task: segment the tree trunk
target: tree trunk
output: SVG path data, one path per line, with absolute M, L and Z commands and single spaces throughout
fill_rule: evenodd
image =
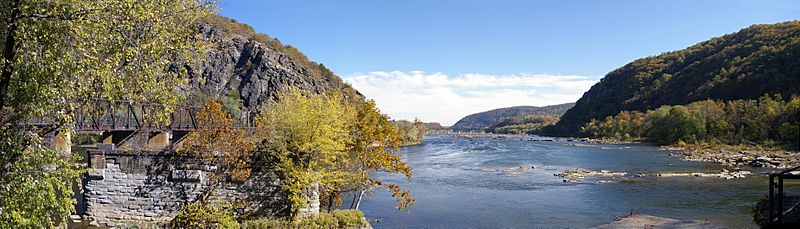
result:
M 354 209 L 358 210 L 360 205 L 360 203 L 365 192 L 365 190 L 361 190 L 360 192 L 359 190 L 357 201 Z
M 357 197 L 357 193 L 353 193 L 353 198 L 351 202 L 350 209 L 354 209 L 355 207 L 355 205 Z
M 8 21 L 8 29 L 6 32 L 6 36 L 4 44 L 3 55 L 4 60 L 2 72 L 0 75 L 0 110 L 6 105 L 8 97 L 8 90 L 10 83 L 13 70 L 12 68 L 12 64 L 16 56 L 16 31 L 18 28 L 18 22 L 21 11 L 21 0 L 15 0 L 11 5 L 12 9 L 12 13 Z
M 333 201 L 331 197 L 328 197 L 328 202 L 326 208 L 327 206 L 327 212 L 331 212 L 332 209 Z

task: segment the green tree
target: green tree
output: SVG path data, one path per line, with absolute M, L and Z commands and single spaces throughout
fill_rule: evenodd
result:
M 692 115 L 686 107 L 682 106 L 675 106 L 671 107 L 663 107 L 656 110 L 653 115 L 652 120 L 652 129 L 648 137 L 652 141 L 661 144 L 671 144 L 679 142 L 695 142 L 698 140 L 698 136 L 703 132 L 703 124 L 700 119 Z
M 800 149 L 800 97 L 795 97 L 785 104 L 785 114 L 781 123 L 778 131 L 781 141 L 785 144 L 790 146 L 794 146 Z
M 402 145 L 410 145 L 417 144 L 421 143 L 425 134 L 427 130 L 423 123 L 419 119 L 415 119 L 413 122 L 406 120 L 402 120 L 394 121 L 393 123 L 400 133 L 401 135 L 401 139 Z
M 186 83 L 188 70 L 205 57 L 206 42 L 199 38 L 197 22 L 215 9 L 213 2 L 200 0 L 159 0 L 155 1 L 109 0 L 84 1 L 80 0 L 10 0 L 0 3 L 0 48 L 0 137 L 0 180 L 0 196 L 18 198 L 26 202 L 0 201 L 1 216 L 0 227 L 46 227 L 62 223 L 73 210 L 71 188 L 77 181 L 72 175 L 81 171 L 78 162 L 47 149 L 42 138 L 58 130 L 68 134 L 67 124 L 72 123 L 72 116 L 92 98 L 160 103 L 167 106 L 147 118 L 155 121 L 164 119 L 182 97 L 176 90 Z M 38 128 L 16 124 L 31 118 L 45 118 L 53 121 L 51 126 Z
M 0 178 L 0 228 L 52 228 L 65 222 L 69 214 L 74 211 L 75 201 L 74 197 L 73 186 L 79 182 L 81 177 L 86 171 L 82 165 L 78 163 L 79 159 L 73 155 L 65 155 L 53 149 L 46 147 L 41 138 L 34 133 L 26 132 L 22 137 L 5 135 L 14 133 L 4 132 L 3 139 L 13 138 L 20 139 L 25 142 L 1 142 L 3 149 L 14 149 L 21 153 L 16 163 L 9 164 L 5 175 Z

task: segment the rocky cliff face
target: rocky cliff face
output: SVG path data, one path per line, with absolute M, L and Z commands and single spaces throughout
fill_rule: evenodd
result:
M 266 105 L 268 101 L 274 99 L 277 93 L 291 86 L 317 93 L 322 93 L 327 90 L 341 88 L 334 82 L 311 76 L 305 68 L 294 61 L 289 55 L 275 51 L 258 42 L 239 35 L 224 32 L 210 25 L 203 25 L 201 30 L 204 36 L 216 44 L 209 53 L 208 59 L 204 62 L 200 71 L 191 73 L 192 92 L 189 101 L 202 102 L 210 99 L 233 98 L 238 98 L 242 106 L 244 112 L 256 112 Z

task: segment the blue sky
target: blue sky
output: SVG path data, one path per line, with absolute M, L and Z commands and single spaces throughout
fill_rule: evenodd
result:
M 449 125 L 462 116 L 483 110 L 515 105 L 546 105 L 577 100 L 591 85 L 608 72 L 636 59 L 686 47 L 704 40 L 734 32 L 753 24 L 773 23 L 800 19 L 800 1 L 679 0 L 675 1 L 620 0 L 616 1 L 556 1 L 494 0 L 488 1 L 420 0 L 389 1 L 385 0 L 318 0 L 314 1 L 292 0 L 221 0 L 222 14 L 253 26 L 259 32 L 266 33 L 300 49 L 313 60 L 323 63 L 369 97 L 375 99 L 379 106 L 392 117 L 407 119 L 417 117 Z

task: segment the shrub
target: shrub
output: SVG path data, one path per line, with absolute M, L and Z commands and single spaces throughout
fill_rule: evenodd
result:
M 229 206 L 217 206 L 202 202 L 198 202 L 190 204 L 171 221 L 169 226 L 172 228 L 238 228 L 239 224 L 235 219 L 235 213 L 232 212 Z
M 317 215 L 302 220 L 296 223 L 292 223 L 289 219 L 268 219 L 264 218 L 246 221 L 242 223 L 242 228 L 258 228 L 262 229 L 271 228 L 323 228 L 327 229 L 332 228 L 349 228 L 361 226 L 367 224 L 363 217 L 363 213 L 358 210 L 335 210 L 331 212 L 323 212 Z
M 756 204 L 752 209 L 753 221 L 757 224 L 762 227 L 766 226 L 768 222 L 768 214 L 767 212 L 769 207 L 768 206 L 769 200 L 768 196 L 764 195 Z

